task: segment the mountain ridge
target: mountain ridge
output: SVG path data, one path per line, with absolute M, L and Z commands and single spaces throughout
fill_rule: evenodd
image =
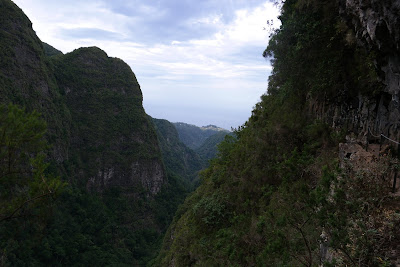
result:
M 174 124 L 178 132 L 180 140 L 191 149 L 196 149 L 200 147 L 208 137 L 218 132 L 229 132 L 228 130 L 218 127 L 214 125 L 210 125 L 199 127 L 198 126 L 181 122 L 177 122 L 172 124 Z
M 32 217 L 22 217 L 0 222 L 0 265 L 17 266 L 31 265 L 168 266 L 394 266 L 400 263 L 400 225 L 398 172 L 400 124 L 399 88 L 400 66 L 398 1 L 358 0 L 282 0 L 281 27 L 273 33 L 263 56 L 272 59 L 273 70 L 269 80 L 268 91 L 255 106 L 248 121 L 230 135 L 214 125 L 199 127 L 178 122 L 177 127 L 165 120 L 152 119 L 145 113 L 142 105 L 143 97 L 134 73 L 122 60 L 108 57 L 106 53 L 97 47 L 81 48 L 64 55 L 43 44 L 35 34 L 30 21 L 12 1 L 0 0 L 0 104 L 12 103 L 25 107 L 28 112 L 38 110 L 49 127 L 45 138 L 51 146 L 45 153 L 49 167 L 45 174 L 59 176 L 69 184 L 45 216 L 39 213 Z M 210 154 L 206 146 L 213 147 L 223 137 L 217 155 L 200 174 L 201 185 L 191 194 L 189 183 L 195 181 L 202 163 L 196 153 Z
M 41 214 L 40 221 L 30 217 L 14 218 L 10 221 L 0 221 L 0 264 L 19 266 L 29 263 L 33 265 L 54 265 L 61 261 L 65 265 L 143 265 L 156 255 L 161 236 L 166 229 L 178 205 L 182 202 L 188 191 L 179 174 L 167 173 L 154 125 L 145 112 L 142 105 L 143 97 L 138 81 L 129 66 L 120 59 L 110 57 L 98 47 L 80 48 L 64 55 L 49 45 L 43 44 L 32 29 L 32 24 L 20 8 L 9 0 L 0 0 L 0 104 L 7 105 L 11 103 L 25 108 L 27 112 L 39 111 L 48 128 L 45 138 L 49 145 L 46 149 L 46 174 L 59 177 L 68 184 L 58 199 L 54 199 L 46 217 Z
M 163 246 L 154 266 L 360 266 L 398 266 L 400 254 L 398 244 L 400 239 L 397 177 L 398 170 L 392 164 L 398 161 L 399 124 L 398 81 L 399 60 L 398 32 L 399 26 L 395 14 L 400 6 L 398 1 L 317 1 L 289 0 L 282 1 L 281 26 L 273 33 L 263 56 L 272 60 L 273 70 L 269 80 L 268 91 L 256 105 L 249 120 L 234 133 L 237 139 L 227 138 L 219 147 L 218 156 L 202 174 L 202 183 L 195 192 L 188 197 L 178 211 L 163 241 Z

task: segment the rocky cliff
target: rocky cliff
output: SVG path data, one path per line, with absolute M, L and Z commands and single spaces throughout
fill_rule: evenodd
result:
M 399 196 L 390 192 L 397 190 L 395 183 L 398 170 L 397 149 L 387 149 L 385 142 L 395 147 L 399 140 L 398 75 L 398 1 L 368 1 L 288 0 L 282 2 L 281 27 L 273 33 L 268 46 L 263 55 L 271 59 L 273 70 L 269 78 L 268 92 L 255 107 L 249 120 L 236 132 L 237 140 L 228 139 L 221 144 L 218 157 L 203 174 L 203 184 L 184 202 L 165 237 L 157 263 L 162 266 L 332 266 L 397 266 L 400 253 L 399 243 L 400 237 Z M 393 139 L 380 140 L 380 133 Z
M 58 164 L 64 161 L 68 156 L 70 125 L 71 124 L 69 111 L 59 92 L 57 83 L 55 80 L 54 74 L 51 70 L 51 62 L 46 58 L 41 42 L 34 32 L 30 21 L 19 8 L 10 1 L 2 0 L 0 4 L 1 15 L 0 20 L 0 102 L 4 104 L 11 102 L 25 107 L 31 111 L 35 109 L 41 112 L 48 124 L 48 132 L 47 136 L 53 145 L 51 153 L 53 160 Z
M 177 130 L 173 124 L 166 120 L 158 119 L 153 119 L 153 122 L 155 125 L 163 156 L 163 159 L 167 169 L 171 173 L 176 174 L 183 178 L 188 184 L 192 183 L 194 179 L 198 176 L 198 172 L 204 167 L 203 163 L 199 155 L 180 141 L 179 136 Z
M 1 15 L 0 22 L 0 101 L 5 104 L 11 102 L 25 107 L 29 110 L 37 109 L 47 121 L 49 130 L 47 136 L 52 148 L 48 155 L 54 166 L 70 180 L 84 185 L 91 190 L 100 191 L 115 186 L 122 187 L 130 192 L 145 190 L 151 195 L 157 194 L 166 182 L 166 176 L 154 127 L 144 111 L 142 104 L 142 94 L 135 76 L 129 66 L 120 59 L 110 58 L 99 48 L 83 48 L 64 55 L 50 46 L 41 42 L 32 29 L 32 24 L 19 8 L 9 0 L 1 0 L 0 5 Z
M 161 160 L 161 154 L 153 125 L 146 115 L 142 106 L 142 94 L 135 76 L 128 65 L 121 60 L 114 58 L 109 58 L 105 52 L 97 47 L 78 49 L 68 54 L 53 58 L 57 82 L 63 95 L 67 106 L 71 112 L 72 123 L 71 138 L 70 161 L 75 171 L 69 175 L 81 179 L 87 179 L 87 188 L 101 191 L 112 186 L 118 186 L 126 189 L 142 187 L 153 195 L 160 191 L 161 187 L 166 181 L 164 167 Z
M 46 137 L 49 144 L 45 161 L 50 164 L 45 173 L 50 176 L 59 176 L 68 184 L 58 199 L 52 199 L 52 210 L 45 215 L 34 213 L 40 222 L 23 217 L 0 223 L 0 266 L 23 266 L 27 264 L 38 266 L 64 265 L 99 266 L 143 266 L 152 258 L 158 249 L 160 239 L 178 206 L 188 192 L 178 176 L 167 175 L 154 125 L 142 107 L 142 92 L 134 74 L 128 65 L 118 58 L 111 58 L 101 49 L 94 47 L 78 49 L 65 55 L 49 45 L 41 42 L 33 30 L 31 22 L 11 0 L 0 0 L 0 105 L 14 103 L 30 111 L 38 110 L 47 124 L 48 131 Z
M 400 140 L 400 107 L 399 102 L 400 80 L 400 1 L 373 1 L 341 0 L 340 5 L 340 17 L 347 26 L 346 39 L 348 43 L 354 43 L 358 46 L 368 51 L 370 61 L 365 63 L 376 69 L 378 83 L 373 84 L 374 89 L 367 92 L 359 91 L 357 95 L 349 96 L 346 92 L 350 88 L 344 88 L 345 98 L 340 97 L 340 91 L 336 102 L 331 100 L 326 101 L 311 101 L 311 108 L 318 118 L 329 121 L 332 126 L 340 128 L 346 127 L 351 131 L 357 134 L 364 144 L 375 136 L 382 134 L 396 140 Z

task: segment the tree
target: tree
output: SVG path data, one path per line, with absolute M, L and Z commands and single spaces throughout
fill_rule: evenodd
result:
M 0 223 L 15 218 L 29 216 L 33 213 L 47 207 L 48 201 L 56 195 L 64 185 L 59 178 L 53 177 L 45 173 L 48 166 L 45 162 L 46 155 L 43 151 L 48 147 L 44 137 L 47 127 L 45 122 L 40 118 L 40 114 L 35 111 L 28 113 L 14 105 L 11 104 L 6 107 L 4 105 L 0 106 Z

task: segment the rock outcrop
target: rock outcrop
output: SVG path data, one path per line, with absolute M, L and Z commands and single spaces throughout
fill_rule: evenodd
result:
M 395 140 L 400 140 L 400 105 L 399 101 L 400 83 L 400 1 L 386 1 L 370 0 L 366 1 L 354 0 L 340 0 L 340 15 L 349 28 L 349 33 L 357 43 L 357 45 L 367 49 L 378 73 L 378 78 L 383 87 L 377 83 L 377 87 L 374 92 L 367 94 L 361 92 L 352 97 L 347 94 L 344 99 L 339 96 L 336 102 L 332 101 L 310 100 L 310 111 L 318 118 L 340 129 L 346 128 L 351 132 L 356 133 L 362 142 L 373 141 L 373 136 L 383 134 Z M 344 87 L 344 91 L 349 89 Z
M 91 190 L 100 191 L 114 186 L 121 187 L 129 193 L 137 192 L 145 190 L 150 195 L 156 195 L 167 181 L 160 150 L 154 127 L 144 110 L 142 104 L 142 92 L 134 74 L 128 65 L 119 59 L 108 57 L 104 51 L 95 47 L 78 49 L 66 55 L 39 40 L 32 28 L 32 24 L 20 9 L 10 0 L 1 0 L 0 8 L 0 104 L 6 104 L 10 102 L 24 106 L 29 110 L 39 110 L 48 124 L 47 139 L 52 146 L 49 157 L 54 169 L 58 169 L 68 180 L 85 186 Z
M 82 180 L 89 178 L 86 186 L 92 190 L 101 191 L 112 186 L 121 186 L 126 189 L 139 190 L 138 186 L 143 187 L 154 195 L 159 191 L 166 178 L 156 134 L 152 123 L 145 113 L 142 104 L 142 93 L 135 76 L 128 65 L 119 59 L 108 57 L 106 53 L 98 48 L 93 47 L 78 49 L 68 54 L 53 59 L 56 72 L 56 78 L 67 105 L 71 113 L 73 127 L 71 133 L 71 150 L 70 154 L 77 171 L 72 174 Z
M 48 123 L 48 129 L 47 138 L 51 140 L 52 148 L 50 152 L 52 159 L 59 164 L 66 160 L 68 156 L 70 121 L 69 111 L 66 107 L 58 90 L 58 86 L 55 80 L 54 75 L 51 69 L 51 64 L 44 54 L 42 43 L 36 35 L 32 28 L 32 23 L 18 7 L 10 1 L 2 0 L 0 3 L 0 9 L 1 13 L 0 20 L 0 104 L 7 104 L 11 102 L 23 106 L 30 111 L 35 110 L 39 111 Z
M 351 0 L 346 0 L 342 8 L 343 15 L 347 18 L 348 22 L 353 28 L 355 32 L 357 40 L 367 46 L 372 50 L 377 50 L 379 54 L 377 58 L 377 64 L 383 73 L 382 77 L 386 87 L 386 91 L 392 95 L 394 100 L 398 102 L 400 87 L 400 15 L 400 1 L 396 0 L 390 1 L 368 0 L 369 1 Z
M 341 15 L 348 25 L 354 32 L 358 44 L 367 48 L 370 52 L 375 54 L 375 66 L 385 87 L 380 93 L 373 98 L 370 98 L 360 95 L 352 108 L 357 109 L 358 121 L 362 124 L 367 124 L 378 133 L 384 133 L 398 139 L 399 135 L 399 131 L 400 113 L 399 109 L 400 73 L 400 1 L 396 0 L 392 1 L 386 1 L 370 0 L 366 1 L 354 0 L 341 0 Z

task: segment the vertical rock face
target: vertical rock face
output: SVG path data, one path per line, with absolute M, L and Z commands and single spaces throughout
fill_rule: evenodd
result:
M 11 0 L 0 0 L 0 104 L 6 104 L 10 102 L 24 106 L 29 110 L 35 109 L 41 112 L 48 124 L 49 129 L 47 138 L 52 147 L 49 155 L 56 168 L 62 169 L 65 175 L 92 190 L 101 191 L 113 186 L 120 186 L 130 194 L 144 189 L 148 194 L 153 195 L 160 191 L 161 187 L 167 180 L 154 127 L 144 111 L 142 104 L 142 92 L 134 74 L 128 65 L 119 59 L 109 58 L 105 52 L 95 47 L 78 49 L 65 56 L 45 44 L 47 53 L 51 52 L 55 56 L 47 57 L 42 43 L 33 31 L 31 22 Z
M 399 51 L 400 31 L 399 24 L 400 26 L 400 19 L 399 15 L 400 9 L 400 0 L 342 0 L 342 12 L 350 16 L 351 22 L 354 26 L 357 33 L 357 37 L 361 40 L 363 40 L 371 46 L 375 46 L 381 50 L 385 50 L 390 53 L 394 50 Z
M 164 167 L 158 159 L 148 159 L 150 160 L 141 159 L 131 163 L 131 169 L 122 169 L 115 165 L 107 168 L 99 168 L 98 173 L 90 177 L 87 183 L 87 188 L 90 190 L 100 191 L 112 187 L 117 187 L 122 188 L 125 193 L 130 193 L 144 189 L 150 195 L 156 195 L 161 189 L 166 182 Z
M 25 107 L 29 110 L 35 109 L 42 113 L 48 124 L 48 132 L 47 137 L 51 140 L 52 146 L 51 156 L 57 163 L 61 163 L 67 158 L 70 121 L 69 112 L 63 102 L 53 75 L 49 61 L 45 56 L 41 42 L 33 30 L 31 22 L 15 4 L 8 0 L 0 0 L 0 104 L 7 104 L 11 102 Z
M 191 149 L 187 147 L 184 143 L 180 141 L 177 129 L 173 126 L 175 125 L 166 120 L 158 119 L 153 119 L 153 122 L 156 128 L 157 135 L 160 142 L 160 145 L 165 165 L 168 171 L 175 173 L 183 177 L 186 181 L 191 182 L 196 178 L 197 174 L 203 167 L 201 159 L 197 153 Z
M 131 176 L 128 182 L 132 184 L 139 178 L 142 186 L 146 189 L 153 195 L 157 194 L 161 189 L 162 186 L 165 182 L 165 174 L 163 166 L 159 161 L 155 160 L 148 160 L 147 162 L 142 160 L 143 161 L 137 161 L 132 163 L 131 170 Z
M 100 191 L 113 186 L 120 186 L 129 191 L 131 189 L 135 191 L 142 187 L 152 194 L 159 192 L 165 180 L 165 174 L 157 139 L 153 125 L 146 115 L 142 106 L 142 94 L 135 76 L 127 64 L 118 59 L 108 57 L 106 53 L 98 48 L 93 47 L 78 49 L 55 60 L 56 78 L 62 92 L 65 96 L 66 103 L 71 112 L 72 124 L 71 157 L 79 160 L 73 164 L 80 170 L 72 175 L 81 177 L 80 179 L 88 178 L 87 187 L 93 190 Z
M 377 134 L 382 133 L 396 140 L 400 140 L 400 105 L 399 101 L 400 89 L 400 0 L 340 0 L 340 13 L 342 18 L 353 31 L 356 39 L 359 46 L 363 46 L 373 55 L 375 66 L 378 71 L 380 80 L 383 84 L 383 89 L 377 88 L 373 96 L 363 95 L 362 93 L 345 103 L 322 103 L 317 101 L 311 103 L 314 114 L 331 122 L 332 126 L 349 126 L 350 130 L 362 136 L 367 137 L 368 131 Z
M 378 0 L 370 0 L 366 1 L 356 0 L 346 0 L 344 4 L 344 12 L 355 29 L 356 37 L 372 49 L 377 49 L 380 53 L 381 57 L 378 58 L 378 63 L 384 74 L 384 79 L 386 86 L 386 90 L 398 101 L 398 96 L 400 89 L 400 17 L 400 0 L 388 0 L 384 1 Z

